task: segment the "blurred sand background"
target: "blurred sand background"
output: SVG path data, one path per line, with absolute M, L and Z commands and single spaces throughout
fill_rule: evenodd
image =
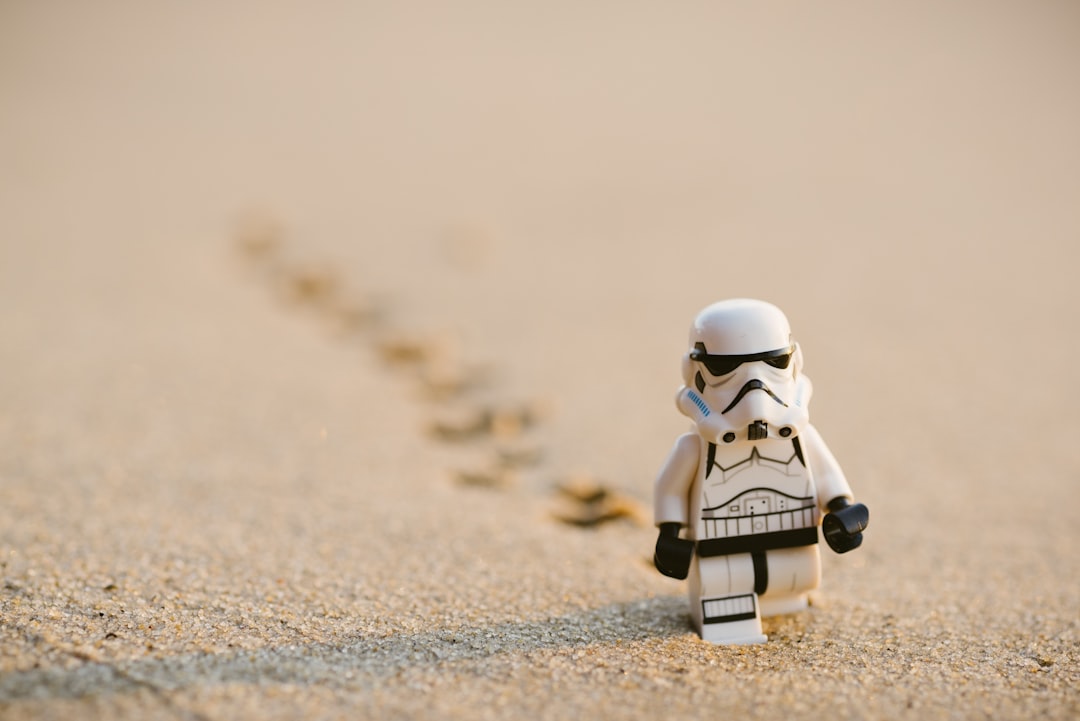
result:
M 0 24 L 0 718 L 821 718 L 1075 718 L 1080 715 L 1078 353 L 1080 239 L 1080 6 L 1073 2 L 745 3 L 169 3 L 2 1 Z M 767 622 L 768 645 L 730 649 L 702 644 L 687 627 L 683 586 L 652 571 L 651 480 L 685 421 L 672 406 L 688 322 L 705 303 L 740 294 L 768 299 L 787 310 L 816 386 L 813 417 L 873 517 L 863 548 L 842 557 L 825 552 L 824 582 L 807 613 Z M 556 489 L 567 484 L 608 494 L 591 504 Z

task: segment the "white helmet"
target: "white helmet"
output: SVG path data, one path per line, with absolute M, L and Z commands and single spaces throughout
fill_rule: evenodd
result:
M 748 299 L 732 299 L 715 303 L 707 307 L 698 314 L 690 328 L 690 344 L 695 347 L 700 343 L 709 354 L 724 355 L 748 355 L 791 346 L 791 335 L 788 320 L 780 309 L 767 302 Z
M 756 441 L 771 437 L 787 438 L 796 435 L 808 421 L 807 407 L 811 390 L 810 381 L 801 375 L 802 359 L 799 347 L 792 339 L 788 320 L 780 309 L 767 302 L 748 299 L 733 299 L 712 304 L 699 313 L 690 328 L 689 349 L 682 361 L 684 385 L 676 399 L 680 411 L 694 420 L 703 436 L 714 442 L 730 443 L 738 439 Z

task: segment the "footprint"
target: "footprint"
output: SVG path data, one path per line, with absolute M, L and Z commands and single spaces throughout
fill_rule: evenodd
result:
M 532 467 L 538 465 L 542 462 L 544 455 L 542 447 L 538 444 L 519 441 L 499 444 L 495 449 L 496 458 L 503 467 L 514 468 Z
M 453 479 L 460 485 L 487 488 L 502 489 L 508 488 L 516 483 L 516 477 L 512 470 L 501 466 L 494 466 L 474 469 L 459 469 L 452 472 Z
M 285 233 L 280 223 L 263 214 L 251 213 L 239 221 L 234 231 L 235 242 L 242 255 L 249 260 L 255 262 L 262 262 L 274 256 L 280 249 Z
M 528 429 L 536 425 L 546 413 L 542 403 L 527 403 L 518 405 L 486 405 L 453 409 L 447 411 L 429 425 L 429 432 L 432 436 L 445 441 L 465 441 L 478 438 L 490 437 L 507 442 L 518 438 Z
M 640 525 L 648 525 L 647 515 L 641 503 L 588 476 L 577 476 L 555 486 L 560 498 L 557 502 L 557 507 L 553 514 L 555 518 L 564 523 L 585 528 L 597 527 L 608 522 L 625 519 Z
M 328 268 L 315 265 L 295 266 L 284 273 L 284 288 L 287 295 L 291 300 L 300 304 L 316 306 L 322 309 L 331 309 L 337 297 L 340 287 L 340 280 L 335 272 Z
M 381 358 L 390 365 L 402 366 L 426 364 L 440 358 L 447 358 L 455 353 L 456 342 L 446 335 L 408 333 L 397 331 L 386 334 L 377 341 L 376 349 Z
M 382 326 L 386 322 L 387 310 L 385 301 L 375 296 L 358 294 L 354 293 L 349 297 L 340 297 L 329 310 L 337 329 L 342 336 L 349 336 L 364 331 Z

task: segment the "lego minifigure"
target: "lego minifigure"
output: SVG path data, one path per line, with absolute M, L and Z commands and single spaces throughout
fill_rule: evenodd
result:
M 660 573 L 680 580 L 689 577 L 690 616 L 702 639 L 717 644 L 763 643 L 768 639 L 762 632 L 761 618 L 807 608 L 808 594 L 820 581 L 819 524 L 829 546 L 839 554 L 859 547 L 869 514 L 865 505 L 852 503 L 852 492 L 837 462 L 807 417 L 812 385 L 803 373 L 801 349 L 792 339 L 787 318 L 776 306 L 759 300 L 733 299 L 712 304 L 699 313 L 690 330 L 689 348 L 682 361 L 683 386 L 675 397 L 678 409 L 695 423 L 694 430 L 680 437 L 657 477 L 655 488 L 655 522 L 659 529 L 654 561 Z

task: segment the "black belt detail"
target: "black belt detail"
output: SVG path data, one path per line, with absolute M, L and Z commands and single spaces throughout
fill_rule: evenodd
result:
M 768 569 L 766 559 L 766 555 L 764 551 L 753 551 L 751 554 L 754 573 L 754 592 L 760 596 L 767 590 L 768 584 Z
M 706 557 L 745 553 L 761 552 L 777 549 L 818 544 L 818 534 L 817 527 L 806 528 L 740 536 L 699 540 L 696 547 L 699 557 Z

